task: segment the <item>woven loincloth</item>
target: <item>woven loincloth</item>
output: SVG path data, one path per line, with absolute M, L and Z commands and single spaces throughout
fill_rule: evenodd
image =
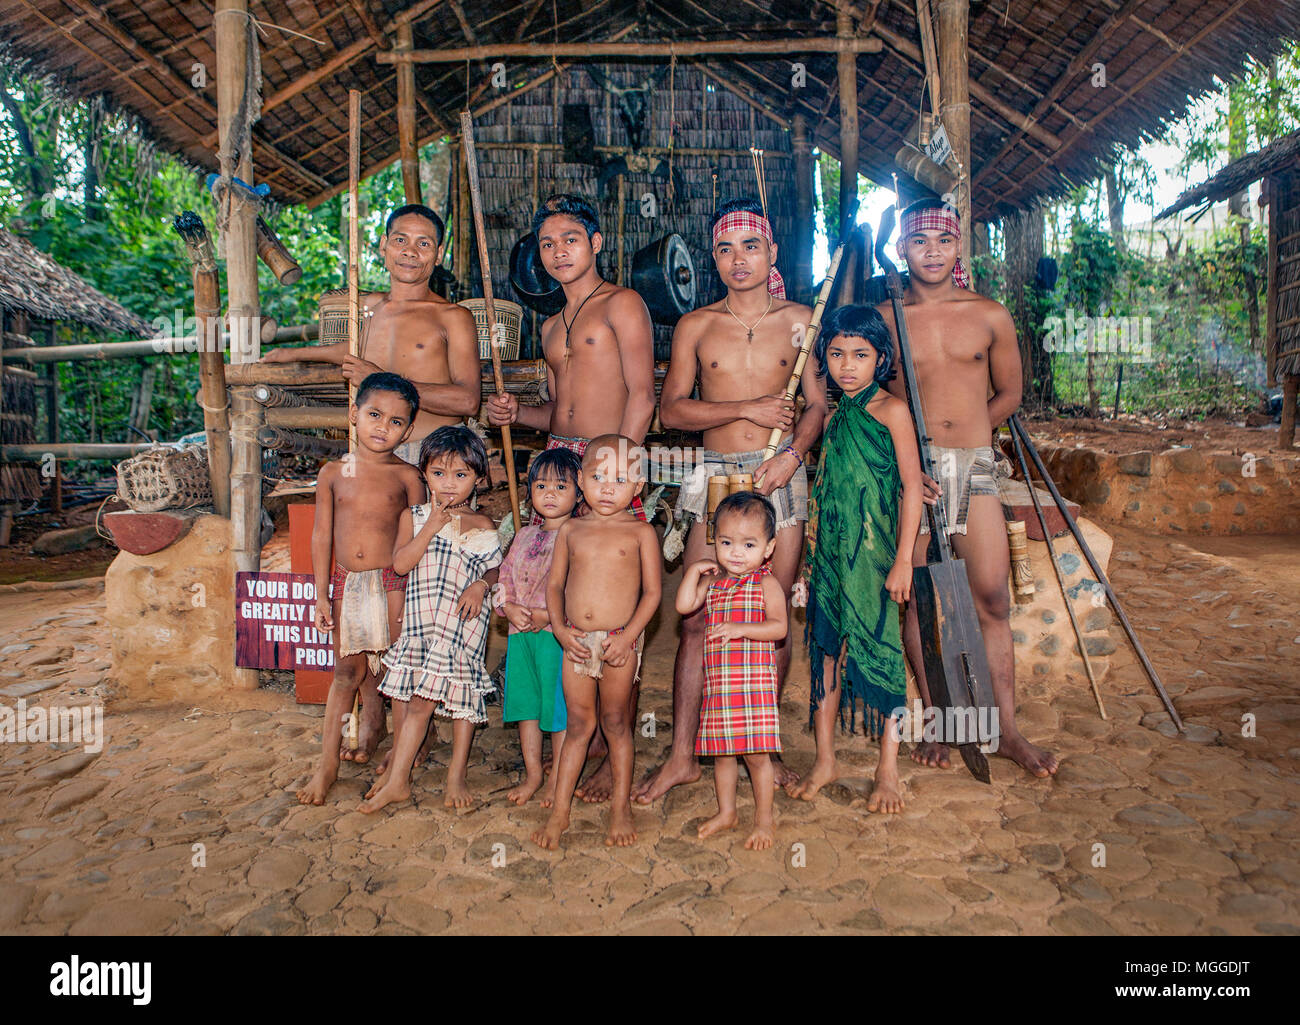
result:
M 402 589 L 385 586 L 385 574 L 393 574 L 392 569 L 378 569 L 344 572 L 338 618 L 336 625 L 339 657 L 365 653 L 371 674 L 378 676 L 382 671 L 380 658 L 390 645 L 387 591 Z
M 931 445 L 931 454 L 938 474 L 944 508 L 948 521 L 948 533 L 966 535 L 970 497 L 981 495 L 997 495 L 994 452 L 991 446 L 971 448 L 948 448 Z M 929 534 L 928 517 L 923 515 L 920 528 L 922 534 Z
M 765 450 L 724 454 L 705 449 L 703 460 L 683 481 L 680 489 L 677 510 L 678 517 L 688 515 L 701 522 L 706 518 L 708 481 L 710 476 L 726 476 L 739 473 L 753 473 L 765 460 Z M 776 527 L 778 531 L 808 519 L 808 481 L 806 469 L 801 463 L 787 484 L 766 496 L 772 503 L 776 513 Z

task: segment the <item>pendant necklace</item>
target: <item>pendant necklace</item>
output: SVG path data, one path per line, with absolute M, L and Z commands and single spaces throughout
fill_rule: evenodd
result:
M 562 322 L 565 328 L 565 356 L 567 360 L 571 354 L 571 348 L 570 333 L 573 325 L 575 325 L 582 308 L 585 304 L 606 282 L 602 279 L 597 285 L 582 301 L 576 311 L 572 322 L 565 318 L 563 308 L 560 312 Z
M 755 330 L 770 311 L 772 307 L 774 298 L 769 292 L 769 301 L 767 307 L 764 312 L 752 326 L 745 324 L 731 309 L 729 305 L 729 299 L 724 299 L 724 307 L 727 311 L 747 332 L 747 344 L 752 344 L 753 335 Z

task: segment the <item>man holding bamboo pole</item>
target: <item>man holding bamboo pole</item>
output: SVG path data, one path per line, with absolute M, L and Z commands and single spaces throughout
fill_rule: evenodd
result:
M 707 483 L 710 475 L 752 475 L 752 489 L 768 497 L 776 509 L 776 544 L 771 560 L 772 571 L 788 599 L 797 575 L 808 512 L 808 482 L 803 460 L 822 432 L 827 412 L 826 388 L 811 360 L 799 377 L 805 403 L 802 414 L 785 394 L 812 314 L 809 307 L 784 299 L 784 288 L 775 266 L 778 249 L 760 203 L 746 199 L 724 203 L 713 218 L 712 249 L 717 271 L 728 292 L 723 300 L 683 316 L 674 333 L 670 366 L 662 389 L 660 416 L 665 428 L 702 432 L 705 452 L 695 478 L 682 485 L 681 509 L 697 519 L 688 537 L 682 564 L 689 566 L 706 556 Z M 704 682 L 705 617 L 698 611 L 682 618 L 673 689 L 673 742 L 668 760 L 633 791 L 638 803 L 650 803 L 676 785 L 697 780 L 701 772 L 695 751 Z M 790 659 L 789 636 L 777 646 L 778 682 L 783 686 Z M 769 458 L 764 449 L 774 428 L 782 433 L 777 452 Z M 777 761 L 776 783 L 783 786 L 797 777 Z M 692 398 L 698 376 L 699 398 Z

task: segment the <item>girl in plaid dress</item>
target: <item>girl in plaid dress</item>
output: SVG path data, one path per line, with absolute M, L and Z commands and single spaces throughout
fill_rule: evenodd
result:
M 392 566 L 400 573 L 409 572 L 401 637 L 382 659 L 389 670 L 379 690 L 393 699 L 395 743 L 385 774 L 368 792 L 360 810 L 370 812 L 409 797 L 409 779 L 416 756 L 434 713 L 453 719 L 453 752 L 443 800 L 448 807 L 465 807 L 473 801 L 466 784 L 467 763 L 476 725 L 486 722 L 485 696 L 494 689 L 484 664 L 491 607 L 485 599 L 498 574 L 502 553 L 493 520 L 469 508 L 477 482 L 488 474 L 487 451 L 478 436 L 464 426 L 444 426 L 427 436 L 421 446 L 420 465 L 432 496 L 429 504 L 403 510 Z
M 695 748 L 697 756 L 713 756 L 719 813 L 698 828 L 701 839 L 735 825 L 739 757 L 746 761 L 755 797 L 754 828 L 744 846 L 759 851 L 773 846 L 774 769 L 770 755 L 781 753 L 778 714 L 778 679 L 775 644 L 787 635 L 785 595 L 767 563 L 775 549 L 775 511 L 770 501 L 755 492 L 742 492 L 727 497 L 716 510 L 714 524 L 716 561 L 703 559 L 687 568 L 677 595 L 676 609 L 682 616 L 706 607 L 705 680 L 701 720 Z

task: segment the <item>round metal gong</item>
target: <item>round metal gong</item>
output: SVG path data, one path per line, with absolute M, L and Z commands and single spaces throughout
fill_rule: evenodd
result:
M 512 250 L 510 258 L 510 282 L 521 303 L 530 309 L 547 316 L 553 315 L 564 307 L 566 301 L 562 286 L 547 273 L 542 263 L 536 235 L 531 232 L 518 240 Z
M 694 308 L 696 296 L 696 276 L 690 251 L 680 235 L 673 233 L 656 240 L 636 253 L 633 259 L 631 280 L 633 287 L 645 301 L 654 322 L 672 326 L 685 314 Z

